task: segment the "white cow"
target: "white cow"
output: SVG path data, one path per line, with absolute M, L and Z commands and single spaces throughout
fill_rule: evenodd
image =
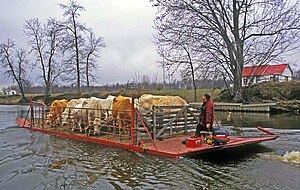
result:
M 106 109 L 107 110 L 106 115 L 106 119 L 110 118 L 112 115 L 112 111 L 113 101 L 115 98 L 115 96 L 109 95 L 106 99 L 105 103 L 104 101 L 103 109 Z
M 66 108 L 62 114 L 62 125 L 64 125 L 64 126 L 68 124 L 68 119 L 70 120 L 74 119 L 73 118 L 72 112 L 76 105 L 82 103 L 88 99 L 86 98 L 82 98 L 78 99 L 71 99 L 68 103 Z
M 101 129 L 101 122 L 105 121 L 110 117 L 111 113 L 112 105 L 114 97 L 115 96 L 109 96 L 105 99 L 103 99 L 92 97 L 88 100 L 91 100 L 86 104 L 82 106 L 85 108 L 89 108 L 87 109 L 88 113 L 89 125 L 94 128 L 94 135 L 99 134 L 99 133 Z
M 74 107 L 78 104 L 79 100 L 77 99 L 71 99 L 68 103 L 66 108 L 62 114 L 62 125 L 64 126 L 68 124 L 68 118 L 71 118 L 71 112 Z
M 77 105 L 75 107 L 71 108 L 70 120 L 73 121 L 72 124 L 72 131 L 75 131 L 76 128 L 79 128 L 80 132 L 84 132 L 82 131 L 85 130 L 85 128 L 83 128 L 83 125 L 86 125 L 86 109 L 84 109 L 84 107 L 90 100 L 86 98 L 80 98 Z

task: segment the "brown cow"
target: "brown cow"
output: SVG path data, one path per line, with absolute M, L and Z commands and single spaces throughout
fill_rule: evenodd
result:
M 131 98 L 119 95 L 113 99 L 112 114 L 112 115 L 115 120 L 116 118 L 118 122 L 119 132 L 121 132 L 121 129 L 126 130 L 123 128 L 130 126 L 131 120 L 130 122 L 131 116 L 131 109 L 132 105 Z
M 47 113 L 46 120 L 45 124 L 53 124 L 54 122 L 58 125 L 61 119 L 61 115 L 62 113 L 65 109 L 68 103 L 68 101 L 64 99 L 60 100 L 54 100 L 51 105 L 50 107 L 50 111 Z

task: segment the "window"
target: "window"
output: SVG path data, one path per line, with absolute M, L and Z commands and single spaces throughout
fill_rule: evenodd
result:
M 259 83 L 261 80 L 259 76 L 257 76 L 256 79 L 256 83 Z
M 247 84 L 247 78 L 244 78 L 243 81 L 244 86 L 248 85 Z

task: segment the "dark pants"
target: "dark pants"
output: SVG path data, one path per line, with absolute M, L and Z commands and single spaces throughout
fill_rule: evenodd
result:
M 200 136 L 200 132 L 202 131 L 213 132 L 214 131 L 212 125 L 209 129 L 205 126 L 203 124 L 202 126 L 199 122 L 196 127 L 195 137 L 196 136 Z

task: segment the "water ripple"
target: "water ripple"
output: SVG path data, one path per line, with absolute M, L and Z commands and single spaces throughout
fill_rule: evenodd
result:
M 286 163 L 273 159 L 269 159 L 260 155 L 278 155 L 283 157 L 287 151 L 291 152 L 300 150 L 299 130 L 282 130 L 282 135 L 275 141 L 264 142 L 259 146 L 254 146 L 244 150 L 229 152 L 222 152 L 201 157 L 173 159 L 164 158 L 87 143 L 55 137 L 53 136 L 14 127 L 10 124 L 0 128 L 0 189 L 74 189 L 178 189 L 182 190 L 207 189 L 240 189 L 244 190 L 253 189 L 297 189 L 300 183 L 296 176 L 300 176 L 299 166 Z

